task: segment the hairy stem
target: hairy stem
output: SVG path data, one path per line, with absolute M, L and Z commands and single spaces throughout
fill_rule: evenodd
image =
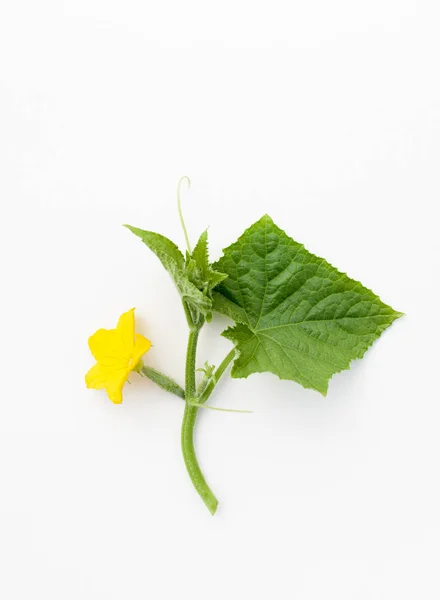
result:
M 153 368 L 148 366 L 143 365 L 140 370 L 140 374 L 148 378 L 155 383 L 164 390 L 169 392 L 185 400 L 185 392 L 180 385 L 175 382 L 174 380 Z
M 191 401 L 196 399 L 196 377 L 195 373 L 196 365 L 196 357 L 197 345 L 200 327 L 190 330 L 187 349 L 185 387 L 186 403 L 181 432 L 181 441 L 182 451 L 186 467 L 194 487 L 202 499 L 212 515 L 217 511 L 218 501 L 206 482 L 197 460 L 194 445 L 194 428 L 197 415 L 199 408 L 190 404 Z
M 198 338 L 199 338 L 200 327 L 194 327 L 190 329 L 187 347 L 185 379 L 185 390 L 187 401 L 196 398 L 196 359 Z

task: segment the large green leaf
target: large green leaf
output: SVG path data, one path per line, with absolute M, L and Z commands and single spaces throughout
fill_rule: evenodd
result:
M 159 234 L 127 225 L 125 226 L 136 235 L 154 252 L 171 276 L 181 296 L 183 301 L 187 303 L 195 320 L 197 319 L 197 314 L 209 315 L 212 308 L 212 300 L 194 285 L 185 271 L 185 260 L 183 255 L 175 244 L 166 237 Z
M 272 372 L 281 378 L 294 380 L 306 387 L 314 389 L 325 395 L 331 375 L 348 368 L 353 359 L 361 358 L 370 346 L 393 321 L 403 315 L 383 303 L 373 292 L 333 267 L 323 259 L 314 256 L 275 225 L 269 216 L 265 216 L 246 230 L 236 243 L 224 250 L 224 255 L 213 267 L 229 276 L 214 291 L 214 309 L 234 319 L 238 323 L 223 334 L 235 344 L 239 352 L 232 369 L 232 377 L 244 377 L 257 372 Z

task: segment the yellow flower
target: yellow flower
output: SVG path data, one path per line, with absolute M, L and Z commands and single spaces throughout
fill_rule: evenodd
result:
M 141 357 L 151 348 L 151 341 L 139 334 L 135 334 L 134 308 L 121 315 L 116 328 L 110 330 L 100 329 L 89 338 L 89 347 L 97 363 L 88 372 L 85 377 L 87 388 L 100 389 L 105 388 L 111 401 L 118 404 L 122 402 L 122 389 L 129 376 L 130 372 L 142 365 Z

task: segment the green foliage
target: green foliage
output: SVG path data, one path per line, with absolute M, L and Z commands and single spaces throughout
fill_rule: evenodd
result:
M 282 379 L 294 380 L 304 386 L 326 394 L 330 378 L 336 373 L 349 367 L 351 361 L 362 357 L 371 344 L 401 315 L 385 304 L 370 290 L 309 252 L 300 244 L 291 239 L 266 216 L 246 230 L 239 239 L 225 250 L 221 259 L 213 265 L 209 264 L 208 233 L 204 230 L 192 252 L 180 205 L 180 187 L 183 177 L 178 185 L 178 210 L 188 249 L 185 256 L 173 242 L 159 234 L 128 226 L 156 255 L 171 276 L 180 294 L 190 329 L 188 339 L 184 390 L 171 378 L 151 367 L 140 364 L 137 370 L 160 387 L 184 400 L 185 406 L 181 435 L 182 452 L 189 475 L 195 488 L 213 515 L 219 503 L 206 481 L 198 463 L 194 445 L 194 428 L 199 408 L 224 409 L 206 405 L 227 367 L 233 363 L 232 377 L 245 377 L 258 372 L 272 372 Z M 235 345 L 217 368 L 207 363 L 198 370 L 196 363 L 198 338 L 203 325 L 209 321 L 214 310 L 233 319 L 236 324 L 222 333 Z M 197 385 L 196 371 L 202 372 Z
M 215 378 L 215 365 L 210 365 L 206 360 L 204 368 L 200 368 L 195 371 L 203 371 L 203 377 L 197 388 L 197 397 L 201 397 L 207 388 L 210 383 L 214 382 Z
M 232 369 L 232 377 L 246 377 L 253 373 L 269 371 L 281 378 L 296 381 L 305 387 L 314 389 L 325 395 L 332 375 L 348 368 L 351 361 L 362 357 L 370 346 L 393 321 L 403 315 L 383 303 L 373 292 L 333 267 L 323 259 L 314 256 L 275 225 L 269 216 L 265 216 L 247 230 L 236 242 L 224 250 L 224 255 L 213 267 L 229 276 L 214 291 L 214 310 L 233 318 L 237 324 L 222 333 L 235 344 L 238 354 Z
M 125 226 L 138 236 L 159 259 L 172 278 L 179 292 L 187 312 L 187 314 L 193 322 L 197 322 L 211 314 L 212 304 L 212 299 L 195 285 L 190 279 L 186 271 L 185 262 L 183 255 L 175 244 L 164 236 L 127 225 Z
M 191 255 L 191 259 L 196 266 L 196 270 L 198 281 L 198 288 L 200 286 L 210 292 L 217 285 L 226 279 L 227 275 L 223 273 L 214 270 L 209 263 L 208 240 L 208 233 L 206 229 L 201 235 Z
M 191 255 L 187 252 L 186 254 L 185 273 L 190 281 L 212 301 L 212 290 L 228 276 L 226 274 L 218 272 L 211 268 L 209 263 L 208 240 L 208 235 L 206 229 L 201 235 Z M 211 313 L 209 312 L 205 315 L 208 322 L 211 320 Z

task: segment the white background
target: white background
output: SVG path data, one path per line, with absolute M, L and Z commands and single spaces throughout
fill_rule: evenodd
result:
M 439 598 L 440 522 L 440 407 L 437 378 L 439 367 L 439 256 L 438 223 L 440 141 L 439 28 L 438 3 L 420 0 L 320 1 L 299 2 L 98 0 L 4 1 L 0 3 L 0 240 L 3 291 L 1 295 L 0 532 L 0 597 L 5 600 L 228 599 L 362 600 Z M 182 195 L 192 241 L 208 224 L 213 258 L 266 211 L 298 241 L 377 292 L 385 302 L 406 313 L 351 370 L 334 377 L 327 398 L 267 374 L 222 382 L 212 402 L 217 406 L 253 409 L 252 416 L 203 411 L 197 426 L 197 447 L 203 469 L 221 504 L 213 519 L 190 485 L 180 453 L 181 402 L 134 375 L 124 391 L 124 405 L 115 407 L 102 393 L 85 389 L 83 375 L 93 363 L 86 340 L 99 327 L 113 328 L 120 313 L 136 305 L 139 330 L 154 342 L 147 361 L 182 381 L 187 328 L 173 285 L 155 257 L 121 223 L 159 231 L 184 245 L 175 208 L 175 184 L 184 173 L 192 178 L 192 189 Z M 201 335 L 200 360 L 220 361 L 231 345 L 218 335 L 229 321 L 219 318 Z

